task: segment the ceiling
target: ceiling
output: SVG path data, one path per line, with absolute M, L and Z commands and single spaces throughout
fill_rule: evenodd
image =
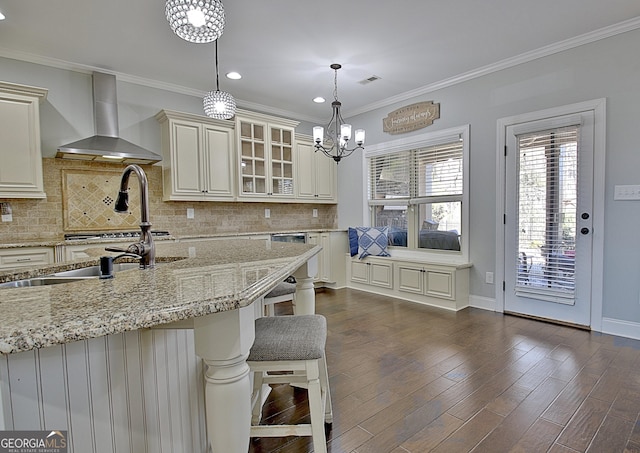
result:
M 233 94 L 240 107 L 274 113 L 309 121 L 325 121 L 330 115 L 334 74 L 329 65 L 334 62 L 344 65 L 338 74 L 338 96 L 343 105 L 343 116 L 350 116 L 400 101 L 473 76 L 606 36 L 610 33 L 640 28 L 640 2 L 636 0 L 460 0 L 456 1 L 400 0 L 390 3 L 361 0 L 325 0 L 321 1 L 287 0 L 223 0 L 227 19 L 224 33 L 219 40 L 220 88 Z M 190 44 L 172 33 L 164 15 L 164 2 L 159 0 L 0 0 L 0 10 L 7 18 L 0 22 L 0 56 L 89 72 L 95 70 L 115 73 L 119 79 L 200 96 L 215 87 L 214 44 Z M 240 80 L 228 80 L 223 74 L 237 70 L 244 77 Z M 315 96 L 324 96 L 328 102 L 320 105 L 311 102 Z M 376 75 L 380 80 L 366 84 L 358 82 Z

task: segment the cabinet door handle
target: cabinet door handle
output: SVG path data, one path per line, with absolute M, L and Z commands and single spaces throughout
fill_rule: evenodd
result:
M 30 258 L 20 258 L 16 259 L 16 262 L 27 262 L 33 260 Z

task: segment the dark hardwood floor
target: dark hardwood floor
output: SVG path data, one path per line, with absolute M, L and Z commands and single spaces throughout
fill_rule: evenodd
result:
M 328 325 L 327 356 L 335 423 L 328 435 L 328 451 L 333 453 L 514 452 L 628 452 L 640 452 L 640 341 L 589 332 L 574 328 L 469 308 L 456 313 L 353 290 L 317 291 L 316 312 L 327 317 Z M 275 387 L 264 408 L 263 423 L 309 420 L 305 391 L 281 385 Z M 312 451 L 310 438 L 252 438 L 250 452 L 298 453 Z M 291 305 L 279 304 L 276 313 L 291 314 Z

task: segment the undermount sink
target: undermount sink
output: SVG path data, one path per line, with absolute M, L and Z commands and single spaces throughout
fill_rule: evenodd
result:
M 94 278 L 99 277 L 100 273 L 100 266 L 91 266 L 89 267 L 81 268 L 68 271 L 64 271 L 52 274 L 45 277 L 56 277 L 79 278 Z M 132 269 L 136 269 L 140 267 L 139 263 L 113 263 L 113 273 L 117 272 Z
M 8 282 L 0 284 L 0 288 L 12 288 L 31 287 L 69 283 L 83 280 L 99 278 L 100 272 L 99 266 L 90 266 L 88 267 L 65 271 L 43 276 Z M 113 266 L 113 273 L 126 270 L 139 268 L 139 263 L 115 263 Z

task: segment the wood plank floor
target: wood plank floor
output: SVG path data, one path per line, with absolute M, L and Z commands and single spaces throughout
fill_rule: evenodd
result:
M 640 452 L 640 341 L 589 332 L 573 328 L 470 308 L 456 313 L 353 290 L 319 290 L 316 301 L 316 312 L 326 316 L 328 324 L 327 356 L 335 423 L 328 435 L 328 451 L 335 453 L 514 452 L 627 452 Z M 264 408 L 263 423 L 309 421 L 305 391 L 281 385 L 275 387 Z M 300 453 L 313 451 L 310 438 L 252 438 L 250 452 Z M 277 309 L 280 314 L 289 314 L 292 306 L 280 303 Z

